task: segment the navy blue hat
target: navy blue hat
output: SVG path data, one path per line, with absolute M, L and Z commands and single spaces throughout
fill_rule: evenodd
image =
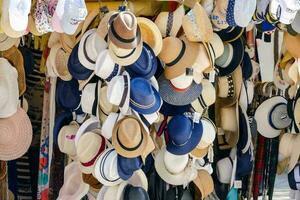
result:
M 239 38 L 240 38 L 244 31 L 244 28 L 236 26 L 234 27 L 229 26 L 231 27 L 229 27 L 225 29 L 219 30 L 221 31 L 216 31 L 216 32 L 219 36 L 223 42 L 231 42 L 237 40 Z
M 226 21 L 228 24 L 228 25 L 233 27 L 237 26 L 237 25 L 234 18 L 234 12 L 235 0 L 228 0 L 228 3 L 226 15 Z
M 154 166 L 154 159 L 152 155 L 153 154 L 150 154 L 146 157 L 145 162 L 145 163 L 142 167 L 143 172 L 147 175 L 147 174 L 151 172 Z
M 124 200 L 134 200 L 132 199 L 141 200 L 150 200 L 149 196 L 146 190 L 141 187 L 136 187 L 129 184 L 125 187 L 124 192 Z
M 167 151 L 176 155 L 181 155 L 186 154 L 192 151 L 198 144 L 202 136 L 203 132 L 203 126 L 201 122 L 197 123 L 193 123 L 193 121 L 189 118 L 183 115 L 177 115 L 172 118 L 169 122 L 167 126 L 168 136 L 169 136 L 169 140 L 167 144 Z
M 172 105 L 164 101 L 163 102 L 162 106 L 159 112 L 164 115 L 167 116 L 171 116 L 180 115 L 186 112 L 190 112 L 192 108 L 191 105 L 191 104 L 180 106 L 178 106 Z
M 20 47 L 19 49 L 21 52 L 23 56 L 24 62 L 24 67 L 26 76 L 27 76 L 33 73 L 34 69 L 34 59 L 33 52 L 28 48 L 24 46 L 25 47 Z
M 143 47 L 142 52 L 140 56 L 137 61 L 130 65 L 125 67 L 126 71 L 131 75 L 129 76 L 133 78 L 138 77 L 142 77 L 146 79 L 150 79 L 151 77 L 155 75 L 157 68 L 157 60 L 155 55 L 152 49 L 148 44 L 144 43 L 143 42 Z
M 79 90 L 79 84 L 77 80 L 73 79 L 69 81 L 63 81 L 59 79 L 58 79 L 57 83 L 56 94 L 56 102 L 62 109 L 69 110 L 73 111 L 79 109 L 80 107 L 81 96 L 81 92 Z
M 141 157 L 130 158 L 124 157 L 118 154 L 117 159 L 118 166 L 117 164 L 118 173 L 121 179 L 126 180 L 127 180 L 132 176 L 134 172 L 142 167 L 143 163 Z
M 237 156 L 237 168 L 236 175 L 238 179 L 248 175 L 251 173 L 253 164 L 252 153 L 251 149 L 250 149 L 245 153 L 238 153 Z
M 251 131 L 249 122 L 248 117 L 246 111 L 239 106 L 239 139 L 237 145 L 237 149 L 238 151 L 242 151 L 244 152 L 248 150 L 250 146 L 251 136 Z
M 89 78 L 93 72 L 93 71 L 86 68 L 81 64 L 79 60 L 78 53 L 79 43 L 77 43 L 74 48 L 73 48 L 68 61 L 68 69 L 70 73 L 73 77 L 74 78 L 78 80 L 85 80 Z
M 70 124 L 70 123 L 73 119 L 73 116 L 71 112 L 67 111 L 65 112 L 63 112 L 58 115 L 55 119 L 54 127 L 53 131 L 54 137 L 54 143 L 57 144 L 57 140 L 60 129 L 64 126 Z
M 243 78 L 246 80 L 247 80 L 251 77 L 253 72 L 253 68 L 250 56 L 249 55 L 247 52 L 245 52 L 243 58 L 241 65 L 242 69 Z
M 299 177 L 300 171 L 300 163 L 298 163 L 291 172 L 288 173 L 288 181 L 289 185 L 292 190 L 300 190 L 300 175 Z
M 130 81 L 131 86 L 130 89 L 130 107 L 137 112 L 143 114 L 151 114 L 156 112 L 160 109 L 162 101 L 158 92 L 151 84 L 147 79 L 141 78 L 135 78 Z

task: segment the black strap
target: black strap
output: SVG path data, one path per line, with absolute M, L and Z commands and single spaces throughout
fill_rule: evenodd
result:
M 185 53 L 186 47 L 186 46 L 183 40 L 181 40 L 182 44 L 182 47 L 180 52 L 176 59 L 175 59 L 171 62 L 170 63 L 166 63 L 166 66 L 172 66 L 178 63 Z
M 138 144 L 134 147 L 132 147 L 130 148 L 123 145 L 119 138 L 119 131 L 117 131 L 117 140 L 120 146 L 127 151 L 134 151 L 138 149 L 141 145 L 143 141 L 143 135 L 141 132 L 141 139 Z
M 133 54 L 135 52 L 136 48 L 134 48 L 130 53 L 124 56 L 120 56 L 116 55 L 117 57 L 123 59 L 127 58 Z

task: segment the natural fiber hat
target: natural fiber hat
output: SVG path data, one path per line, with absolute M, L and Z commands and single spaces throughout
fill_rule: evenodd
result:
M 145 43 L 143 43 L 143 49 L 141 54 L 139 58 L 132 64 L 125 67 L 126 71 L 129 73 L 131 78 L 142 77 L 146 79 L 149 79 L 155 75 L 157 68 L 157 60 L 155 55 L 153 51 L 149 45 Z
M 75 138 L 75 146 L 77 147 L 80 137 L 84 135 L 87 131 L 88 132 L 92 131 L 96 129 L 100 129 L 100 123 L 99 119 L 93 116 L 92 117 L 88 119 L 83 123 L 82 123 L 77 132 Z
M 139 113 L 144 114 L 151 114 L 156 112 L 160 109 L 162 102 L 159 93 L 151 84 L 149 80 L 142 78 L 135 78 L 130 81 L 131 88 L 130 86 L 130 106 L 131 108 Z
M 27 152 L 30 146 L 32 139 L 32 126 L 29 118 L 24 110 L 19 107 L 14 114 L 9 117 L 5 118 L 0 118 L 0 159 L 5 161 L 14 160 L 20 157 Z
M 208 43 L 204 43 L 204 47 L 206 48 L 207 54 L 208 54 L 210 59 L 211 59 L 211 62 L 212 68 L 215 64 L 215 60 L 221 56 L 223 54 L 224 50 L 224 45 L 221 39 L 218 35 L 219 34 L 213 33 L 212 39 Z
M 106 186 L 112 186 L 120 184 L 123 180 L 120 177 L 118 173 L 117 166 L 117 155 L 118 155 L 115 149 L 111 148 L 107 148 L 100 156 L 97 160 L 94 169 L 93 174 L 96 179 L 101 183 Z
M 13 67 L 11 65 L 6 59 L 2 58 L 0 58 L 0 88 L 0 118 L 4 118 L 9 117 L 16 113 L 17 112 L 18 104 L 18 99 L 19 95 L 18 88 L 17 80 L 18 76 L 16 69 Z
M 95 130 L 87 132 L 79 138 L 77 146 L 76 145 L 77 156 L 80 163 L 79 167 L 82 172 L 87 174 L 92 173 L 93 169 L 97 159 L 105 149 L 106 147 L 106 141 L 104 137 L 100 135 L 101 131 L 99 129 L 95 129 Z
M 106 13 L 105 14 L 101 20 L 97 28 L 97 34 L 101 37 L 105 39 L 106 42 L 108 38 L 109 21 L 110 19 L 113 15 L 118 15 L 118 12 L 114 11 L 108 11 L 110 12 Z
M 99 109 L 100 95 L 101 81 L 97 81 L 96 83 L 90 83 L 85 86 L 82 92 L 81 99 L 81 103 L 82 111 L 86 113 L 91 114 L 94 116 L 99 116 Z
M 17 71 L 18 73 L 18 80 L 19 96 L 21 96 L 25 93 L 26 89 L 26 80 L 25 73 L 23 56 L 16 46 L 14 46 L 9 49 L 3 52 L 3 57 L 7 59 Z
M 31 0 L 10 0 L 8 12 L 9 14 L 9 21 L 12 28 L 13 29 L 17 31 L 22 31 L 26 30 L 28 23 L 28 14 L 30 13 L 31 5 Z
M 214 191 L 214 183 L 212 178 L 210 174 L 205 170 L 198 170 L 198 173 L 196 179 L 193 180 L 194 183 L 199 190 L 200 190 L 202 199 L 206 197 Z
M 112 78 L 120 74 L 121 68 L 121 66 L 115 63 L 111 57 L 108 50 L 106 49 L 102 51 L 101 51 L 98 56 L 96 61 L 95 68 L 95 75 L 96 75 L 103 79 L 107 82 L 110 82 Z
M 228 0 L 224 0 L 226 1 L 217 1 L 211 15 L 211 21 L 214 27 L 214 28 L 219 29 L 225 29 L 229 26 L 226 20 L 227 9 L 228 5 Z
M 54 73 L 56 73 L 58 77 L 65 81 L 68 81 L 72 79 L 72 77 L 68 69 L 68 62 L 70 54 L 68 53 L 60 46 L 57 50 L 56 52 L 53 69 L 54 69 Z
M 89 185 L 83 182 L 82 175 L 78 165 L 79 164 L 74 161 L 73 161 L 65 167 L 64 178 L 64 183 L 59 192 L 59 194 L 57 199 L 60 200 L 76 199 L 80 199 L 86 195 L 88 193 L 89 189 Z
M 1 27 L 3 32 L 10 37 L 14 38 L 18 38 L 26 34 L 26 26 L 25 29 L 20 31 L 14 30 L 10 23 L 9 11 L 10 5 L 10 4 L 14 2 L 14 1 L 7 0 L 3 0 L 2 3 L 1 23 Z
M 167 126 L 168 136 L 169 140 L 167 143 L 167 151 L 168 151 L 173 154 L 178 155 L 188 154 L 190 152 L 197 146 L 202 137 L 203 133 L 203 128 L 202 121 L 197 122 L 193 122 L 192 119 L 189 118 L 183 115 L 177 115 L 172 118 L 169 122 Z
M 88 69 L 93 70 L 95 69 L 96 60 L 100 52 L 106 49 L 107 45 L 106 41 L 102 38 L 96 33 L 96 29 L 91 29 L 86 32 L 85 32 L 80 41 L 78 50 L 78 54 L 79 60 L 82 65 Z
M 76 134 L 79 128 L 79 126 L 75 120 L 68 125 L 63 126 L 60 130 L 58 136 L 58 146 L 61 152 L 62 152 L 68 155 L 73 158 L 76 156 L 75 139 Z
M 288 173 L 288 181 L 289 185 L 292 190 L 300 190 L 300 184 L 299 186 L 300 178 L 300 164 L 298 163 L 291 172 Z
M 100 88 L 100 92 L 99 99 L 100 97 L 99 110 L 99 114 L 100 120 L 102 123 L 103 126 L 105 122 L 106 122 L 106 120 L 110 114 L 110 113 L 114 113 L 118 111 L 119 109 L 118 107 L 112 104 L 108 101 L 107 94 L 107 86 L 104 86 Z M 109 139 L 108 137 L 107 139 Z
M 194 170 L 190 168 L 188 164 L 188 158 L 189 160 L 188 154 L 182 155 L 175 155 L 171 153 L 169 153 L 166 149 L 166 147 L 163 147 L 158 153 L 155 157 L 155 161 L 154 165 L 157 172 L 160 177 L 166 182 L 173 185 L 181 185 L 189 183 L 192 180 L 196 178 L 197 173 L 193 171 Z
M 120 111 L 124 114 L 128 114 L 127 113 L 129 109 L 130 93 L 130 77 L 128 73 L 127 72 L 123 72 L 123 74 L 118 76 L 116 76 L 109 82 L 107 90 L 107 97 L 109 102 L 114 105 L 119 106 Z
M 141 157 L 130 158 L 124 157 L 120 155 L 118 155 L 118 172 L 120 176 L 123 180 L 127 180 L 132 176 L 134 172 L 140 169 L 141 169 L 142 165 L 143 165 L 143 161 L 142 161 Z
M 242 27 L 247 27 L 249 24 L 255 11 L 256 7 L 256 2 L 255 0 L 247 1 L 238 0 L 234 2 L 234 20 L 237 26 Z
M 203 79 L 201 83 L 202 87 L 202 91 L 201 93 L 197 98 L 197 99 L 192 102 L 191 105 L 195 111 L 196 112 L 198 112 L 201 116 L 205 110 L 210 106 L 215 103 L 216 99 L 216 92 L 215 88 L 211 82 L 208 81 L 210 80 L 204 79 Z
M 185 14 L 184 6 L 182 5 L 180 5 L 175 11 L 171 12 L 160 12 L 155 21 L 155 23 L 160 31 L 162 36 L 162 37 L 166 37 L 171 36 L 176 37 L 176 36 L 180 29 L 182 25 L 182 20 Z
M 141 31 L 141 35 L 144 42 L 148 44 L 152 49 L 156 57 L 159 54 L 162 48 L 163 43 L 162 42 L 162 36 L 156 24 L 152 21 L 144 17 L 137 17 L 137 19 L 138 25 Z
M 279 135 L 282 130 L 282 129 L 286 128 L 290 125 L 291 121 L 291 120 L 288 115 L 287 110 L 287 100 L 283 97 L 279 96 L 275 96 L 268 99 L 261 103 L 257 109 L 256 109 L 254 117 L 257 123 L 257 129 L 260 134 L 267 138 L 273 138 L 279 136 Z
M 4 33 L 0 33 L 0 51 L 5 51 L 9 49 L 13 46 L 19 43 L 20 42 L 20 38 L 12 38 L 8 36 Z
M 78 90 L 79 86 L 78 82 L 74 79 L 73 79 L 69 81 L 65 81 L 59 80 L 57 81 L 56 94 L 56 103 L 62 108 L 68 110 L 78 110 L 80 107 L 81 93 L 82 92 Z
M 295 85 L 297 84 L 299 80 L 298 80 L 300 77 L 299 78 L 298 67 L 298 62 L 294 60 L 293 60 L 289 62 L 288 62 L 285 67 L 282 74 L 284 81 L 285 81 L 290 85 Z
M 289 162 L 288 171 L 289 172 L 291 172 L 297 163 L 299 159 L 300 153 L 299 147 L 300 141 L 300 134 L 284 133 L 280 140 L 279 147 L 279 153 L 285 158 L 290 158 Z
M 112 136 L 112 143 L 119 155 L 121 155 L 128 158 L 132 158 L 140 156 L 146 157 L 154 148 L 154 144 L 150 136 L 141 123 L 138 119 L 132 116 L 127 116 L 122 119 L 118 121 L 115 125 L 113 129 Z
M 217 31 L 215 32 L 219 35 L 223 42 L 232 42 L 240 38 L 242 35 L 245 29 L 246 28 L 242 28 L 240 27 L 237 26 L 233 27 L 229 27 L 225 29 L 219 30 L 221 31 Z
M 166 66 L 164 74 L 167 79 L 171 79 L 175 78 L 184 73 L 185 73 L 186 69 L 187 68 L 193 66 L 193 65 L 196 61 L 197 57 L 199 53 L 199 45 L 196 43 L 189 42 L 186 38 L 181 39 L 174 37 L 168 37 L 163 40 L 163 48 L 159 55 L 159 58 L 164 62 Z
M 296 58 L 300 58 L 300 51 L 299 47 L 300 43 L 300 34 L 299 34 L 295 36 L 293 36 L 286 32 L 285 34 L 284 32 L 284 42 L 286 50 L 294 57 Z
M 272 17 L 273 17 L 283 24 L 291 24 L 295 18 L 298 10 L 300 10 L 300 6 L 298 2 L 294 0 L 282 1 L 284 0 L 271 0 L 269 6 L 269 11 Z
M 137 23 L 137 20 L 135 16 L 132 12 L 128 11 L 124 11 L 120 12 L 116 15 L 112 15 L 108 22 L 109 24 L 108 36 L 109 40 L 113 43 L 118 47 L 125 49 L 131 49 L 135 48 L 142 42 L 141 37 L 141 32 L 139 27 Z
M 186 84 L 189 79 L 189 77 L 188 76 L 178 77 L 170 81 L 165 78 L 164 74 L 163 74 L 159 77 L 158 81 L 160 90 L 159 92 L 162 99 L 169 104 L 179 106 L 187 105 L 194 101 L 200 95 L 202 90 L 202 86 L 201 84 L 197 84 L 192 80 L 189 85 L 185 88 L 181 88 L 174 86 L 174 84 L 177 79 L 181 80 L 183 80 L 177 83 Z
M 183 17 L 182 22 L 182 26 L 186 36 L 189 41 L 194 42 L 208 42 L 212 39 L 213 33 L 213 29 L 209 18 L 205 10 L 201 5 L 201 4 L 197 2 L 191 10 Z
M 217 162 L 216 167 L 216 173 L 219 181 L 224 184 L 229 184 L 231 180 L 232 173 L 233 167 L 233 161 L 231 157 L 225 157 Z
M 231 74 L 241 63 L 243 59 L 245 50 L 244 44 L 242 40 L 243 39 L 239 39 L 234 41 L 233 42 L 224 44 L 224 51 L 222 55 L 218 58 L 216 60 L 216 67 L 217 67 L 219 71 L 218 75 L 221 76 L 225 76 Z

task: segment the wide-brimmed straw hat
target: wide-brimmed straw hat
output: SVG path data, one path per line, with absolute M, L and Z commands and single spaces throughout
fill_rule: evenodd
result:
M 213 192 L 214 190 L 214 183 L 212 178 L 210 174 L 205 170 L 198 170 L 198 172 L 197 176 L 193 181 L 193 182 L 199 190 L 201 194 L 201 198 L 203 199 Z
M 300 141 L 300 135 L 298 134 L 288 133 L 284 133 L 280 140 L 279 147 L 279 154 L 285 158 L 289 158 L 288 172 L 291 172 L 297 163 L 299 159 L 300 153 L 299 147 Z
M 79 126 L 77 122 L 73 121 L 68 125 L 63 126 L 59 132 L 57 140 L 58 140 L 58 146 L 61 152 L 62 152 L 68 155 L 73 158 L 76 156 L 75 139 L 76 134 L 79 128 Z
M 118 121 L 115 125 L 113 129 L 112 136 L 112 143 L 118 153 L 119 154 L 125 157 L 132 158 L 136 157 L 141 156 L 145 158 L 154 148 L 154 144 L 150 136 L 141 123 L 138 119 L 132 116 L 127 116 L 122 119 Z
M 189 41 L 196 42 L 209 42 L 212 38 L 213 34 L 213 30 L 210 19 L 209 18 L 205 10 L 201 5 L 201 4 L 197 2 L 191 10 L 183 17 L 182 22 L 182 26 L 186 36 Z
M 29 118 L 24 110 L 19 107 L 14 114 L 9 117 L 5 118 L 0 118 L 0 160 L 5 160 L 5 161 L 17 159 L 27 152 L 27 151 L 30 146 L 32 139 L 32 126 Z
M 108 11 L 110 12 L 106 13 L 105 14 L 101 20 L 97 28 L 97 34 L 101 37 L 105 39 L 106 41 L 108 40 L 108 36 L 109 22 L 110 18 L 114 15 L 116 15 L 119 13 L 115 11 Z
M 178 33 L 182 25 L 182 20 L 184 16 L 185 12 L 184 7 L 183 5 L 180 5 L 175 11 L 171 12 L 160 12 L 155 21 L 155 23 L 160 31 L 162 36 L 162 37 L 166 37 L 171 36 L 176 37 L 177 33 Z

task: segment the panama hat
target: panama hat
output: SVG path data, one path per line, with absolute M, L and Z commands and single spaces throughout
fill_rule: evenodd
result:
M 102 126 L 106 120 L 110 114 L 110 113 L 114 113 L 118 111 L 119 110 L 118 106 L 116 106 L 112 104 L 108 101 L 107 92 L 107 90 L 108 86 L 104 86 L 100 88 L 100 92 L 99 99 L 100 97 L 99 108 L 99 113 L 100 121 L 102 122 Z
M 202 121 L 197 122 L 193 122 L 192 119 L 189 118 L 183 115 L 177 115 L 172 118 L 169 122 L 167 126 L 168 136 L 169 140 L 167 143 L 167 151 L 168 151 L 173 154 L 178 155 L 188 154 L 190 152 L 197 146 L 201 139 L 203 134 L 203 126 Z
M 156 112 L 160 109 L 161 105 L 161 99 L 158 91 L 153 87 L 149 81 L 143 78 L 135 78 L 130 81 L 131 88 L 130 86 L 130 106 L 131 108 L 139 113 L 144 114 L 151 114 Z
M 288 173 L 288 181 L 289 185 L 292 190 L 299 190 L 300 188 L 299 182 L 300 180 L 300 169 L 299 165 L 300 165 L 298 162 L 297 164 L 292 171 Z
M 20 38 L 12 38 L 8 36 L 4 33 L 0 33 L 0 51 L 5 51 L 9 49 L 13 46 L 19 43 L 20 42 Z
M 108 50 L 106 49 L 102 51 L 101 51 L 98 56 L 96 61 L 95 68 L 95 75 L 96 75 L 103 79 L 107 82 L 110 82 L 113 77 L 119 75 L 121 70 L 121 66 L 115 63 L 111 57 Z
M 214 183 L 212 178 L 210 174 L 205 170 L 198 170 L 197 176 L 193 181 L 193 182 L 196 186 L 200 192 L 201 194 L 201 198 L 203 199 L 205 198 L 214 191 Z
M 285 67 L 282 74 L 284 80 L 290 85 L 295 85 L 297 84 L 299 80 L 297 79 L 299 79 L 298 66 L 298 61 L 296 61 L 292 59 L 292 61 L 288 62 Z
M 113 15 L 117 15 L 119 13 L 115 11 L 108 11 L 110 12 L 106 13 L 105 14 L 101 20 L 97 28 L 97 33 L 100 37 L 105 39 L 106 42 L 108 38 L 109 21 L 110 19 Z
M 28 23 L 28 14 L 30 13 L 31 5 L 31 0 L 21 0 L 23 1 L 17 0 L 10 0 L 8 14 L 9 12 L 9 21 L 12 28 L 13 29 L 17 31 L 22 31 L 26 30 Z
M 82 172 L 87 174 L 92 173 L 95 163 L 100 154 L 105 150 L 106 146 L 106 141 L 104 137 L 100 135 L 101 131 L 99 129 L 95 129 L 95 130 L 87 132 L 79 138 L 77 146 L 76 145 L 77 156 L 80 163 L 79 167 Z
M 154 144 L 150 136 L 143 126 L 139 120 L 132 116 L 126 116 L 120 120 L 116 123 L 113 129 L 112 136 L 112 143 L 116 150 L 118 154 L 128 158 L 132 158 L 136 157 L 141 156 L 145 158 L 154 148 Z
M 293 36 L 288 33 L 284 33 L 284 42 L 286 50 L 294 57 L 296 58 L 300 58 L 300 49 L 298 47 L 300 43 L 300 36 L 299 34 L 295 36 Z
M 288 133 L 284 133 L 280 140 L 279 147 L 279 153 L 285 158 L 289 158 L 288 172 L 291 172 L 297 163 L 299 159 L 300 152 L 299 149 L 300 139 L 299 134 Z
M 99 107 L 100 95 L 101 81 L 97 81 L 96 83 L 90 83 L 85 86 L 82 92 L 81 99 L 81 103 L 82 111 L 86 113 L 91 114 L 94 116 L 99 116 Z
M 138 25 L 140 28 L 143 41 L 149 45 L 153 51 L 156 57 L 159 54 L 162 48 L 163 43 L 162 42 L 162 36 L 156 24 L 152 21 L 144 17 L 137 17 L 137 21 Z
M 185 12 L 184 7 L 183 5 L 180 5 L 175 11 L 171 12 L 160 12 L 155 21 L 155 23 L 160 31 L 162 36 L 162 37 L 166 37 L 171 36 L 176 37 L 177 33 L 178 33 L 182 25 L 182 20 L 184 16 Z
M 107 148 L 100 156 L 97 160 L 94 169 L 93 174 L 96 179 L 105 186 L 113 186 L 118 185 L 123 181 L 120 177 L 118 173 L 117 166 L 117 155 L 118 155 L 115 149 L 111 148 Z
M 279 96 L 275 96 L 268 99 L 261 103 L 257 109 L 256 109 L 254 117 L 257 123 L 257 129 L 260 134 L 267 138 L 273 138 L 279 136 L 280 133 L 282 129 L 286 128 L 290 125 L 291 121 L 291 120 L 287 113 L 287 100 L 283 97 Z
M 0 133 L 1 140 L 0 144 L 1 148 L 0 149 L 0 159 L 6 161 L 10 160 L 14 160 L 20 157 L 25 154 L 30 146 L 32 139 L 32 126 L 29 118 L 24 110 L 19 107 L 16 112 L 12 115 L 8 117 L 4 118 L 0 118 Z
M 229 27 L 225 29 L 219 30 L 221 31 L 216 31 L 216 32 L 222 40 L 224 42 L 232 42 L 240 38 L 242 35 L 245 29 L 245 28 L 240 27 L 236 26 L 234 27 Z
M 129 74 L 125 71 L 122 75 L 116 76 L 108 83 L 107 93 L 107 97 L 109 102 L 114 105 L 119 106 L 120 111 L 124 114 L 128 114 L 127 113 L 129 109 L 130 93 L 131 83 Z
M 213 33 L 213 29 L 209 18 L 205 10 L 198 1 L 191 10 L 183 17 L 182 22 L 182 26 L 186 36 L 189 41 L 196 42 L 208 42 L 212 39 Z
M 164 73 L 166 78 L 168 79 L 172 79 L 177 77 L 184 73 L 185 73 L 186 69 L 187 68 L 192 66 L 196 61 L 197 57 L 199 53 L 199 45 L 196 43 L 190 42 L 185 38 L 181 39 L 174 37 L 168 37 L 164 39 L 163 40 L 163 46 L 162 50 L 159 55 L 159 58 L 165 63 L 166 67 Z
M 216 2 L 216 4 L 212 12 L 211 16 L 211 20 L 212 24 L 214 27 L 214 29 L 218 29 L 218 30 L 222 29 L 226 29 L 229 26 L 226 20 L 227 9 L 228 5 L 228 0 L 224 0 L 226 1 L 220 1 Z
M 138 44 L 142 42 L 140 29 L 137 23 L 137 20 L 135 16 L 132 12 L 128 11 L 124 11 L 120 12 L 116 15 L 112 15 L 108 23 L 109 23 L 108 36 L 109 40 L 113 43 L 118 47 L 125 49 L 131 49 L 135 48 L 139 45 Z
M 124 157 L 120 155 L 118 155 L 118 173 L 123 180 L 127 180 L 132 176 L 134 172 L 140 169 L 141 169 L 142 165 L 143 165 L 143 161 L 142 161 L 141 157 L 137 157 L 131 158 Z
M 18 76 L 16 69 L 13 67 L 11 65 L 5 58 L 0 58 L 0 84 L 0 100 L 1 98 L 0 105 L 0 118 L 4 118 L 9 117 L 16 113 L 17 112 L 18 102 L 18 98 L 19 96 L 17 80 Z
M 169 153 L 166 149 L 166 147 L 163 147 L 158 153 L 155 157 L 155 160 L 154 165 L 157 172 L 160 177 L 166 182 L 173 185 L 181 185 L 189 183 L 191 181 L 196 178 L 197 173 L 193 173 L 193 169 L 188 166 L 189 159 L 188 154 L 180 155 L 175 155 L 171 153 Z
M 75 139 L 76 134 L 79 128 L 79 126 L 75 120 L 68 125 L 63 126 L 60 130 L 58 134 L 58 146 L 61 152 L 66 154 L 73 158 L 76 156 Z
M 76 199 L 80 199 L 86 195 L 88 193 L 89 189 L 89 185 L 83 182 L 82 176 L 77 162 L 73 161 L 65 167 L 64 178 L 64 183 L 59 192 L 58 198 L 56 199 L 61 200 Z
M 76 36 L 74 35 L 69 35 L 64 33 L 60 33 L 62 34 L 59 34 L 59 39 L 63 49 L 68 53 L 71 53 L 73 48 L 75 47 L 78 37 L 76 34 Z
M 53 130 L 53 140 L 55 144 L 58 144 L 58 139 L 59 133 L 62 127 L 66 125 L 68 125 L 73 121 L 73 117 L 72 112 L 68 111 L 62 111 L 64 112 L 60 112 L 55 118 L 55 120 Z
M 77 132 L 75 138 L 75 145 L 77 148 L 78 142 L 79 140 L 81 136 L 82 136 L 87 132 L 93 131 L 93 130 L 101 128 L 100 122 L 98 118 L 94 116 L 91 116 L 91 117 L 82 123 Z
M 224 50 L 224 46 L 223 42 L 219 36 L 215 33 L 213 33 L 212 39 L 207 43 L 203 43 L 203 44 L 206 49 L 208 55 L 211 61 L 211 66 L 210 71 L 215 65 L 215 60 L 221 56 L 223 54 Z M 207 72 L 206 70 L 205 72 Z
M 204 79 L 203 79 L 201 83 L 202 87 L 202 91 L 200 95 L 197 98 L 197 99 L 192 102 L 191 105 L 195 111 L 196 112 L 197 112 L 201 115 L 203 114 L 206 109 L 210 106 L 215 103 L 216 99 L 216 92 L 215 88 L 211 82 L 208 81 L 210 80 Z

